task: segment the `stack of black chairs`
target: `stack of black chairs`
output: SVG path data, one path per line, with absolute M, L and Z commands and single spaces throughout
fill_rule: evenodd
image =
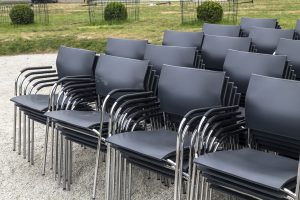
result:
M 300 111 L 297 107 L 300 83 L 296 81 L 300 74 L 300 65 L 299 20 L 295 30 L 283 30 L 276 19 L 264 19 L 242 18 L 240 25 L 221 25 L 204 23 L 203 32 L 185 32 L 169 30 L 164 32 L 162 45 L 149 44 L 147 40 L 108 38 L 105 53 L 98 55 L 93 51 L 60 46 L 55 68 L 50 66 L 23 69 L 15 82 L 15 96 L 11 99 L 15 105 L 13 149 L 16 150 L 18 130 L 18 153 L 21 154 L 21 143 L 23 139 L 23 157 L 34 165 L 34 122 L 43 123 L 46 127 L 42 175 L 46 170 L 49 133 L 51 137 L 51 152 L 50 167 L 53 171 L 58 183 L 69 191 L 72 183 L 73 143 L 96 150 L 95 169 L 93 184 L 93 198 L 96 198 L 98 173 L 106 173 L 106 200 L 130 199 L 132 184 L 132 165 L 136 166 L 149 172 L 154 172 L 164 185 L 174 184 L 174 200 L 180 200 L 185 193 L 188 200 L 201 199 L 211 199 L 213 191 L 220 191 L 228 195 L 248 199 L 299 199 L 299 186 L 300 182 L 297 178 L 299 149 L 298 139 Z M 100 154 L 106 155 L 106 172 L 99 172 Z

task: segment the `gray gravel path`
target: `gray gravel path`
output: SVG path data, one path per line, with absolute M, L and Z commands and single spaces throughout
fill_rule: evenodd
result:
M 71 191 L 63 191 L 61 187 L 54 180 L 53 173 L 47 167 L 46 175 L 41 177 L 41 168 L 43 152 L 44 126 L 37 125 L 35 133 L 35 165 L 32 166 L 17 153 L 12 151 L 13 111 L 13 104 L 8 100 L 13 96 L 14 80 L 20 69 L 31 66 L 55 65 L 56 54 L 40 54 L 38 55 L 25 55 L 0 57 L 0 64 L 1 68 L 0 79 L 0 118 L 1 116 L 0 125 L 0 199 L 56 199 L 91 199 L 91 191 L 94 172 L 95 152 L 89 149 L 83 149 L 76 144 L 74 149 L 73 180 Z M 144 171 L 134 169 L 133 191 L 133 195 L 132 199 L 137 200 L 156 200 L 160 199 L 169 200 L 173 199 L 173 187 L 168 188 L 164 186 L 157 181 L 153 173 L 152 178 L 150 181 Z M 98 192 L 98 199 L 104 199 L 104 189 L 105 167 L 103 162 L 100 169 Z M 215 199 L 222 199 L 222 198 L 216 195 Z

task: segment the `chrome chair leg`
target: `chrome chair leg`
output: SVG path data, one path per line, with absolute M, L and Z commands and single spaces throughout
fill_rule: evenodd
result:
M 93 190 L 93 194 L 92 198 L 94 199 L 96 198 L 97 182 L 98 175 L 99 165 L 100 156 L 101 146 L 101 140 L 99 137 L 98 142 L 97 148 L 96 159 L 95 169 L 94 174 L 95 172 L 94 177 Z
M 14 106 L 14 122 L 13 126 L 14 124 L 13 129 L 13 151 L 16 151 L 16 138 L 17 124 L 17 106 Z
M 195 198 L 193 199 L 198 200 L 199 192 L 199 188 L 200 190 L 200 200 L 204 200 L 203 199 L 204 183 L 203 178 L 198 170 L 196 172 L 196 183 L 195 194 Z M 199 186 L 199 181 L 200 183 L 200 189 Z
M 191 180 L 189 180 L 190 184 L 189 182 L 188 196 L 187 194 L 188 198 L 186 199 L 191 200 L 193 200 L 194 193 L 195 187 L 196 169 L 197 168 L 193 166 L 192 173 L 192 175 L 190 177 Z
M 63 189 L 66 190 L 67 174 L 67 170 L 68 166 L 67 165 L 68 149 L 68 142 L 64 136 L 63 140 L 64 146 L 63 159 L 64 157 L 63 161 L 64 165 L 63 170 Z
M 123 164 L 124 168 L 123 169 L 123 190 L 122 194 L 123 196 L 123 200 L 126 200 L 126 195 L 127 181 L 127 161 L 125 157 L 123 160 L 124 163 Z
M 128 185 L 128 200 L 131 200 L 131 195 L 132 191 L 131 193 L 132 183 L 132 167 L 131 163 L 129 163 L 128 168 L 128 182 L 129 180 Z
M 35 132 L 34 127 L 34 120 L 31 120 L 31 157 L 30 155 L 31 161 L 31 165 L 34 165 L 34 130 Z
M 26 120 L 27 122 L 26 118 L 27 118 L 25 114 L 23 114 L 23 159 L 26 159 Z
M 42 175 L 45 175 L 46 166 L 47 152 L 48 141 L 49 129 L 49 119 L 47 119 L 46 126 L 45 140 L 44 147 L 44 157 L 43 168 Z
M 55 158 L 54 169 L 54 173 L 55 181 L 58 173 L 58 166 L 59 150 L 59 135 L 57 127 L 55 125 Z
M 54 161 L 53 163 L 54 157 L 54 122 L 51 122 L 51 133 L 52 131 L 51 136 L 51 158 L 50 169 L 52 170 L 53 169 L 53 165 Z
M 213 191 L 211 187 L 210 188 L 210 184 L 208 184 L 208 200 L 212 200 L 212 193 Z
M 70 142 L 70 148 L 69 146 L 70 150 L 69 154 L 70 156 L 70 164 L 69 169 L 70 171 L 69 172 L 70 176 L 69 174 L 69 179 L 68 179 L 71 186 L 72 182 L 72 169 L 73 155 L 73 151 L 72 153 L 73 147 L 72 149 L 73 144 L 71 140 Z
M 71 187 L 71 142 L 69 139 L 67 142 L 67 149 L 68 147 L 67 154 L 68 152 L 67 157 L 67 171 L 66 169 L 67 173 L 67 183 L 66 190 L 69 191 L 70 191 Z
M 60 134 L 60 139 L 59 144 L 60 146 L 59 151 L 58 166 L 58 186 L 61 182 L 62 175 L 63 161 L 63 135 Z
M 110 167 L 111 163 L 111 151 L 110 144 L 107 144 L 107 150 L 106 165 L 106 195 L 105 199 L 108 200 L 110 200 L 110 185 L 111 179 L 110 175 L 111 171 Z
M 22 121 L 22 114 L 20 108 L 18 114 L 19 116 L 18 121 L 19 125 L 18 128 L 19 126 L 18 135 L 19 135 L 18 142 L 18 155 L 21 155 L 21 140 L 22 126 L 21 119 Z
M 27 134 L 28 132 L 27 141 L 27 154 L 28 158 L 27 156 L 27 161 L 30 162 L 30 158 L 31 152 L 30 153 L 31 147 L 30 149 L 31 136 L 30 138 L 31 131 L 30 127 L 31 121 L 29 117 L 27 117 Z

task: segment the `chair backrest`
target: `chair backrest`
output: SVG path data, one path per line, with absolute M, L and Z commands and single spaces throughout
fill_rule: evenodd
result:
M 289 63 L 290 64 L 292 65 L 292 69 L 295 70 L 296 76 L 296 77 L 300 77 L 300 58 L 299 54 L 300 50 L 300 40 L 281 39 L 280 39 L 275 53 L 277 54 L 275 55 L 286 55 Z
M 66 47 L 62 45 L 59 49 L 56 61 L 56 65 L 58 74 L 58 77 L 61 78 L 68 76 L 77 76 L 82 75 L 93 76 L 94 72 L 94 63 L 96 52 L 82 49 Z
M 140 40 L 126 39 L 112 38 L 108 38 L 107 41 L 107 43 L 105 51 L 106 54 L 114 56 L 129 58 L 142 60 L 144 57 L 145 49 L 148 42 L 147 40 Z
M 245 94 L 247 90 L 251 75 L 256 74 L 273 77 L 283 78 L 286 65 L 287 57 L 285 56 L 277 56 L 273 55 L 256 53 L 239 51 L 233 50 L 229 50 L 226 57 L 224 64 L 224 70 L 227 76 L 229 76 L 231 81 L 232 79 L 238 88 L 238 92 Z
M 221 105 L 221 97 L 223 85 L 224 83 L 225 73 L 199 69 L 182 67 L 177 66 L 163 65 L 158 85 L 158 98 L 159 96 L 162 111 L 171 114 L 182 116 L 192 109 L 208 107 Z
M 275 139 L 280 136 L 283 138 L 287 138 L 291 140 L 296 140 L 300 141 L 300 108 L 299 104 L 300 94 L 300 82 L 296 81 L 256 75 L 252 75 L 246 96 L 246 105 L 245 110 L 246 124 L 248 128 L 276 136 Z
M 295 29 L 296 39 L 298 39 L 299 41 L 300 37 L 300 19 L 298 19 L 296 25 Z
M 193 67 L 194 65 L 194 61 L 196 49 L 196 47 L 186 47 L 168 46 L 154 45 L 148 44 L 146 48 L 145 56 L 144 58 L 145 60 L 149 60 L 150 65 L 152 65 L 154 70 L 156 70 L 157 74 L 159 74 L 161 69 L 164 63 L 165 64 L 178 66 Z
M 145 89 L 145 81 L 148 69 L 149 62 L 145 60 L 139 60 L 121 57 L 112 56 L 103 54 L 101 54 L 95 70 L 96 89 L 98 94 L 101 96 L 105 96 L 111 91 L 115 89 L 129 88 L 138 89 Z
M 164 33 L 162 45 L 172 46 L 191 47 L 197 47 L 197 49 L 201 49 L 204 33 L 202 32 L 184 32 L 178 31 L 166 30 Z
M 240 27 L 239 25 L 228 25 L 214 24 L 204 23 L 203 28 L 203 30 L 204 34 L 209 35 L 227 36 L 232 37 L 239 37 L 241 28 Z
M 280 39 L 281 38 L 289 39 L 293 39 L 294 34 L 294 30 L 273 29 L 269 28 L 263 28 L 253 27 L 250 31 L 249 37 L 252 39 L 252 43 L 257 51 L 257 52 L 262 53 L 273 54 L 276 49 L 277 46 Z
M 205 63 L 205 68 L 209 69 L 218 70 L 222 70 L 224 62 L 228 49 L 230 49 L 242 51 L 248 51 L 250 50 L 251 40 L 250 38 L 233 37 L 221 36 L 205 35 L 204 40 L 202 47 L 201 53 L 201 57 L 203 60 L 204 65 Z
M 277 24 L 277 19 L 267 18 L 243 18 L 245 17 L 241 18 L 240 23 L 242 33 L 242 37 L 243 36 L 247 37 L 248 36 L 250 31 L 252 27 L 272 28 L 276 28 Z

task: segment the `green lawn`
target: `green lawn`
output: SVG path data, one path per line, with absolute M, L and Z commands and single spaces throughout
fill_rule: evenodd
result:
M 141 39 L 147 39 L 153 43 L 160 43 L 163 31 L 167 29 L 194 31 L 200 30 L 201 24 L 199 23 L 181 25 L 180 7 L 178 3 L 172 3 L 171 5 L 165 4 L 166 5 L 152 6 L 145 4 L 141 5 L 140 12 L 140 20 L 111 25 L 105 24 L 91 26 L 88 21 L 87 7 L 77 4 L 49 4 L 50 14 L 50 25 L 44 25 L 37 24 L 24 26 L 0 25 L 0 55 L 8 55 L 28 53 L 34 53 L 55 52 L 60 45 L 64 45 L 96 50 L 101 53 L 105 45 L 105 41 L 107 37 L 117 37 Z M 278 18 L 280 23 L 283 28 L 294 28 L 296 19 L 300 18 L 300 0 L 254 0 L 255 4 L 245 4 L 239 5 L 239 18 L 243 16 L 254 17 L 273 17 Z

